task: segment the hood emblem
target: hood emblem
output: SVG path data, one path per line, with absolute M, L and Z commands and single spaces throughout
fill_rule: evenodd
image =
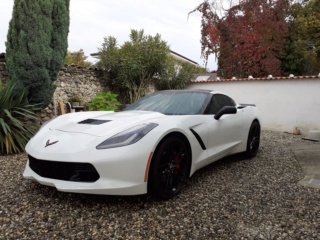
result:
M 52 145 L 58 142 L 59 141 L 55 141 L 50 143 L 50 139 L 48 140 L 47 141 L 45 147 Z

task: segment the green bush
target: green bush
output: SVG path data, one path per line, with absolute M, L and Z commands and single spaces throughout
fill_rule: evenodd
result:
M 122 103 L 118 102 L 117 97 L 118 95 L 111 92 L 102 92 L 98 94 L 97 95 L 97 96 L 88 103 L 89 109 L 91 111 L 96 111 L 94 110 L 103 111 L 113 111 L 118 110 L 118 106 L 121 106 L 121 104 Z
M 8 82 L 4 88 L 0 83 L 0 154 L 9 154 L 18 153 L 24 151 L 25 146 L 31 137 L 34 135 L 38 128 L 35 125 L 33 121 L 37 118 L 33 110 L 39 110 L 36 105 L 27 105 L 25 101 L 25 92 L 17 92 L 17 84 L 11 83 L 13 82 Z

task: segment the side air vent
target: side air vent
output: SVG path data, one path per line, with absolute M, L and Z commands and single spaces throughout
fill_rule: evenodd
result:
M 193 134 L 199 143 L 202 149 L 205 150 L 206 150 L 206 147 L 203 141 L 200 136 L 195 130 L 191 129 L 190 130 Z
M 80 124 L 87 124 L 94 125 L 98 125 L 108 122 L 112 121 L 110 120 L 105 120 L 91 119 L 87 119 L 85 120 L 84 120 L 80 122 L 77 123 Z

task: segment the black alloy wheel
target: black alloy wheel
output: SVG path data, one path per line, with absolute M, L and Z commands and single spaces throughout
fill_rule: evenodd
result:
M 157 148 L 152 159 L 150 167 L 148 182 L 148 192 L 151 196 L 162 199 L 166 200 L 171 198 L 178 194 L 181 190 L 185 182 L 189 175 L 190 164 L 190 160 L 191 160 L 189 151 L 184 141 L 176 136 L 170 136 L 163 140 Z
M 259 149 L 260 141 L 260 137 L 261 131 L 260 124 L 256 121 L 254 121 L 251 125 L 248 136 L 247 144 L 246 155 L 250 158 L 252 158 L 256 156 Z

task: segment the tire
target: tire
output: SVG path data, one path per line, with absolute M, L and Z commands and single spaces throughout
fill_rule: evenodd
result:
M 259 149 L 260 141 L 260 137 L 261 131 L 260 124 L 256 121 L 254 121 L 251 125 L 248 135 L 247 145 L 246 152 L 246 156 L 250 158 L 252 158 L 256 156 Z
M 169 136 L 160 143 L 157 148 L 152 159 L 149 172 L 148 183 L 148 193 L 153 197 L 162 199 L 167 200 L 177 195 L 181 190 L 186 180 L 189 176 L 191 157 L 188 148 L 184 141 L 180 138 L 176 136 Z

